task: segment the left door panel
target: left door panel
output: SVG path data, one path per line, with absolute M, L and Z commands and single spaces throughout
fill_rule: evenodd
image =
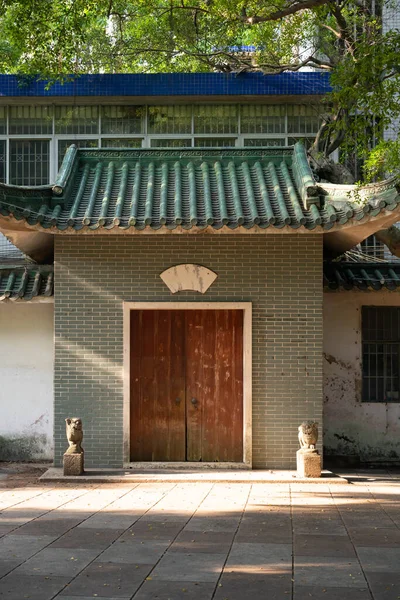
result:
M 184 461 L 186 452 L 185 411 L 185 323 L 183 311 L 165 310 L 132 310 L 131 314 L 130 331 L 130 392 L 130 401 L 131 461 Z

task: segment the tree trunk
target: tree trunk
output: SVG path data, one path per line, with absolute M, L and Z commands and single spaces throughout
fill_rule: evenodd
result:
M 343 165 L 336 163 L 322 154 L 310 150 L 309 155 L 310 165 L 317 179 L 327 181 L 336 184 L 354 184 L 355 180 L 351 172 Z M 375 234 L 376 239 L 385 244 L 393 255 L 400 258 L 400 228 L 393 224 L 390 228 L 377 231 Z
M 339 184 L 354 184 L 355 180 L 353 174 L 344 165 L 337 163 L 320 153 L 310 151 L 308 155 L 309 157 L 310 165 L 317 179 L 326 181 L 330 183 Z
M 387 229 L 379 230 L 374 234 L 376 239 L 384 243 L 388 248 L 391 253 L 395 256 L 400 258 L 400 229 L 395 225 L 393 225 Z

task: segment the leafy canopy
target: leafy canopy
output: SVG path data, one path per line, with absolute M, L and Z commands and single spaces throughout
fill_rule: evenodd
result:
M 336 0 L 232 0 L 0 0 L 0 72 L 34 75 L 53 80 L 83 73 L 104 72 L 199 72 L 203 71 L 242 72 L 260 71 L 267 74 L 312 67 L 330 72 L 333 91 L 319 108 L 322 124 L 313 146 L 314 156 L 328 157 L 340 146 L 343 157 L 357 149 L 359 157 L 367 159 L 367 175 L 377 177 L 383 170 L 396 171 L 400 163 L 398 142 L 383 142 L 383 133 L 400 115 L 400 67 L 398 59 L 400 47 L 400 32 L 382 26 L 381 12 L 395 10 L 387 0 Z

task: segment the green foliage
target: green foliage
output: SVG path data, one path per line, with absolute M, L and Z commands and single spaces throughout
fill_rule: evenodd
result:
M 383 140 L 378 143 L 370 152 L 365 161 L 365 173 L 367 181 L 372 181 L 390 175 L 397 175 L 400 170 L 400 140 Z
M 327 96 L 321 109 L 322 126 L 312 150 L 328 156 L 339 147 L 343 158 L 357 150 L 358 156 L 367 161 L 369 177 L 382 171 L 372 165 L 393 160 L 396 154 L 390 144 L 379 144 L 384 130 L 400 116 L 400 70 L 398 59 L 400 48 L 400 31 L 383 31 L 380 18 L 375 12 L 380 3 L 369 0 L 276 0 L 272 3 L 260 0 L 0 0 L 0 72 L 38 75 L 51 81 L 93 72 L 185 72 L 218 71 L 226 72 L 261 71 L 266 74 L 299 69 L 304 66 L 316 67 L 331 73 L 333 92 Z M 377 142 L 379 148 L 370 156 L 371 150 Z M 244 46 L 253 46 L 253 51 L 242 50 Z

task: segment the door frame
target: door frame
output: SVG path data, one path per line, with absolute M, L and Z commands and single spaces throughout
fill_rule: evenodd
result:
M 123 408 L 123 442 L 124 464 L 147 469 L 170 466 L 176 468 L 182 467 L 189 468 L 252 468 L 252 302 L 123 302 L 123 383 L 124 395 Z M 198 463 L 188 462 L 182 463 L 172 462 L 152 463 L 148 462 L 144 463 L 130 463 L 130 314 L 132 310 L 147 310 L 225 310 L 234 309 L 243 311 L 243 461 L 239 463 Z

